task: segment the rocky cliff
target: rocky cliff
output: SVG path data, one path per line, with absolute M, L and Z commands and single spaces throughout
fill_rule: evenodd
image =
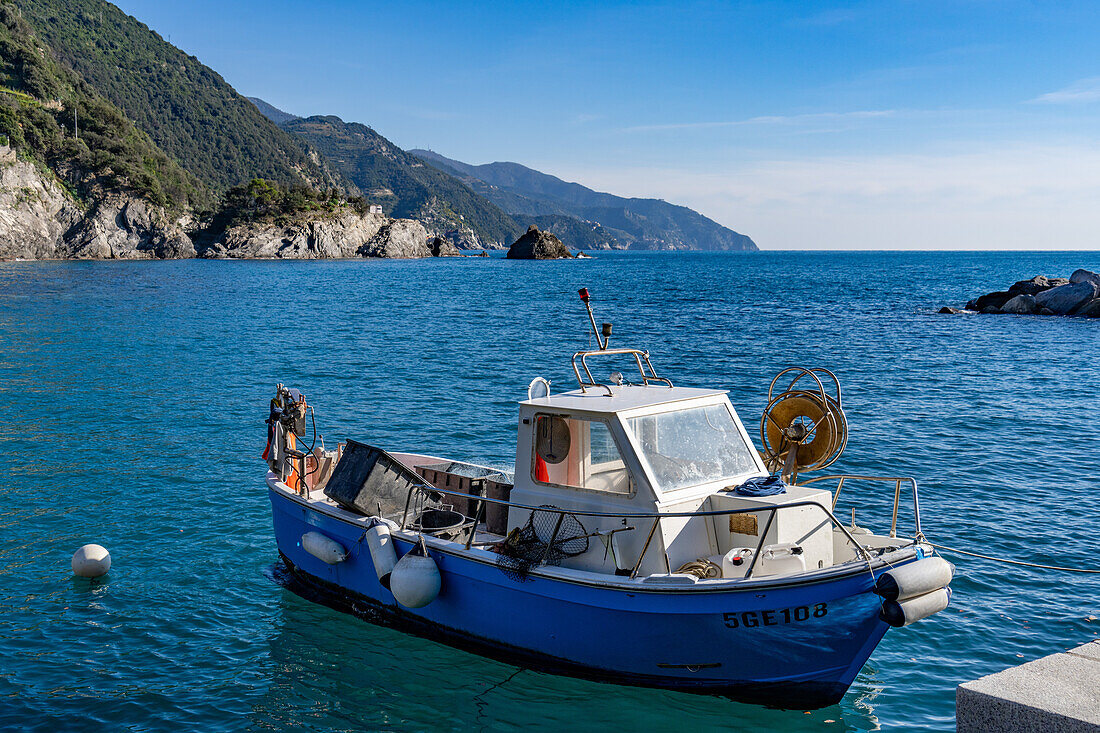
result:
M 33 164 L 17 160 L 9 147 L 0 148 L 0 259 L 38 259 L 58 257 L 57 251 L 65 233 L 82 218 L 82 213 L 53 177 L 44 177 Z
M 346 211 L 337 215 L 320 214 L 299 218 L 290 223 L 256 222 L 235 225 L 213 236 L 190 236 L 186 220 L 173 220 L 165 211 L 142 198 L 104 191 L 85 207 L 76 201 L 52 174 L 29 162 L 17 159 L 11 148 L 0 147 L 0 259 L 168 259 L 200 257 L 317 259 L 370 257 L 417 258 L 433 256 L 428 231 L 417 221 Z M 449 245 L 440 254 L 454 253 Z
M 191 241 L 179 222 L 173 222 L 163 209 L 136 197 L 114 192 L 103 194 L 86 210 L 73 199 L 52 174 L 29 162 L 17 159 L 11 148 L 0 147 L 0 259 L 134 259 L 194 257 L 196 253 Z
M 215 241 L 203 248 L 202 257 L 305 259 L 321 259 L 375 257 L 403 259 L 430 257 L 428 233 L 419 222 L 402 219 L 395 220 L 379 214 L 358 214 L 348 213 L 339 216 L 311 218 L 287 224 L 253 223 L 233 226 Z

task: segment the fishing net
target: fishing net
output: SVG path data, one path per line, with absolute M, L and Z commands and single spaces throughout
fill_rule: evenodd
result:
M 513 530 L 504 541 L 493 547 L 498 554 L 497 567 L 508 577 L 519 582 L 526 581 L 530 570 L 541 565 L 559 565 L 566 558 L 581 555 L 589 549 L 589 536 L 582 524 L 574 515 L 560 512 L 553 505 L 543 505 L 532 512 L 524 526 Z

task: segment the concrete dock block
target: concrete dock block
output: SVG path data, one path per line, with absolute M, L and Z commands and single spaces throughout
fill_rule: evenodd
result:
M 1100 639 L 1062 653 L 1055 654 L 960 685 L 957 691 L 956 723 L 959 733 L 1008 733 L 1012 732 L 1061 733 L 1100 733 Z

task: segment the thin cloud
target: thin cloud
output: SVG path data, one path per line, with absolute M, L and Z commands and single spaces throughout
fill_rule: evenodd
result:
M 895 114 L 896 110 L 862 110 L 840 113 L 830 112 L 795 115 L 778 115 L 758 116 L 741 120 L 675 123 L 624 127 L 625 132 L 640 132 L 697 129 L 708 129 L 756 125 L 793 125 L 829 121 L 876 118 L 887 117 Z
M 1063 89 L 1041 95 L 1028 101 L 1032 103 L 1055 104 L 1070 104 L 1100 101 L 1100 77 L 1092 77 L 1077 81 Z
M 581 113 L 574 115 L 571 121 L 574 124 L 585 124 L 603 119 L 606 117 L 602 114 Z
M 849 8 L 834 8 L 798 18 L 793 21 L 793 25 L 828 27 L 835 26 L 848 23 L 859 19 L 860 15 L 856 10 Z

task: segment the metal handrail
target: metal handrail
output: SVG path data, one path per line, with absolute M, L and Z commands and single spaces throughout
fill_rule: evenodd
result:
M 891 482 L 895 483 L 890 535 L 891 539 L 897 537 L 897 528 L 902 482 L 908 483 L 911 487 L 914 508 L 915 538 L 918 542 L 924 539 L 920 515 L 919 496 L 917 481 L 912 477 L 892 477 L 839 474 L 816 477 L 802 481 L 799 485 L 808 485 L 816 482 L 830 480 L 838 480 L 837 488 L 834 495 L 831 509 L 835 509 L 844 485 L 847 480 L 859 480 L 885 482 Z
M 543 511 L 560 515 L 554 537 L 565 515 L 623 519 L 655 519 L 639 556 L 632 569 L 630 577 L 635 578 L 661 519 L 724 516 L 769 511 L 769 518 L 759 540 L 745 578 L 750 578 L 775 516 L 779 510 L 806 507 L 814 507 L 821 510 L 835 527 L 840 529 L 859 556 L 867 562 L 871 561 L 870 553 L 861 545 L 829 508 L 815 501 L 803 500 L 764 508 L 760 507 L 750 508 L 713 510 L 690 512 L 607 512 L 565 509 L 544 505 L 539 506 L 515 503 L 485 496 L 448 491 L 446 495 L 534 511 Z M 400 528 L 406 531 L 410 499 L 414 491 L 424 491 L 439 494 L 441 490 L 429 485 L 411 485 L 409 491 Z M 666 549 L 665 555 L 666 567 L 669 563 Z M 482 511 L 479 505 L 478 515 Z
M 608 396 L 614 396 L 610 385 L 595 381 L 586 361 L 589 356 L 604 355 L 633 355 L 644 385 L 648 386 L 651 382 L 666 384 L 670 389 L 674 386 L 669 379 L 658 377 L 652 364 L 648 351 L 630 348 L 587 350 L 577 352 L 572 356 L 571 364 L 582 392 L 586 392 L 588 387 L 604 388 L 608 390 Z M 582 377 L 576 361 L 580 358 L 580 367 L 584 369 L 587 382 Z M 645 373 L 648 366 L 649 374 Z

